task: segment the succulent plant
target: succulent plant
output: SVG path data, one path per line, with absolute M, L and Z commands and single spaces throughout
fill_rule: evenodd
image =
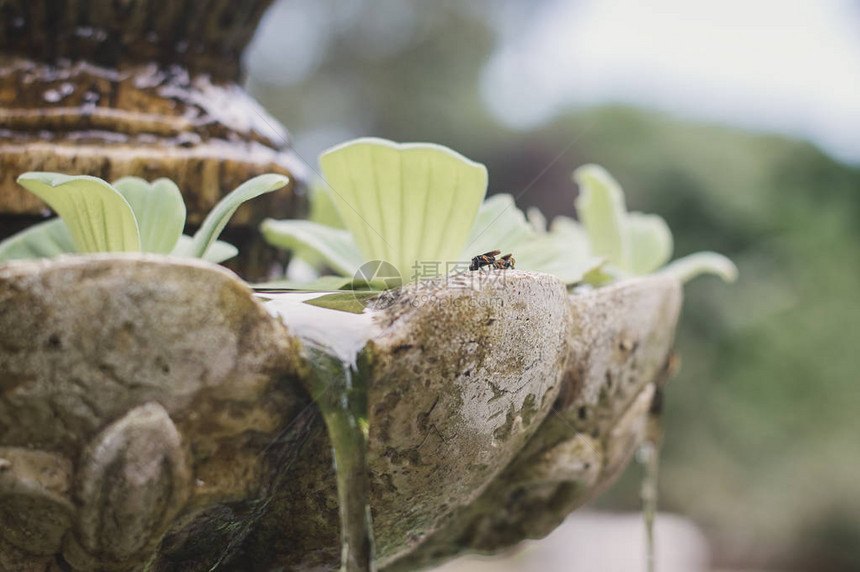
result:
M 216 240 L 228 221 L 242 203 L 258 196 L 281 188 L 289 181 L 285 176 L 274 174 L 266 174 L 250 179 L 222 199 L 208 215 L 193 237 L 183 234 L 186 216 L 186 209 L 181 192 L 172 181 L 162 178 L 151 182 L 135 177 L 124 177 L 111 184 L 97 177 L 41 172 L 28 172 L 18 177 L 18 183 L 45 201 L 60 216 L 31 227 L 0 242 L 0 263 L 15 259 L 46 258 L 69 253 L 124 252 L 142 252 L 201 258 L 217 263 L 233 257 L 239 252 L 233 245 Z
M 335 147 L 321 154 L 320 163 L 325 182 L 313 188 L 312 220 L 264 220 L 261 231 L 272 245 L 292 250 L 297 257 L 319 268 L 327 267 L 337 275 L 304 284 L 282 283 L 297 288 L 353 288 L 352 278 L 364 262 L 383 259 L 396 267 L 402 278 L 428 278 L 427 268 L 461 269 L 474 255 L 497 249 L 516 254 L 517 268 L 554 274 L 570 286 L 584 282 L 601 284 L 627 276 L 648 274 L 657 271 L 673 273 L 685 281 L 701 273 L 714 273 L 729 281 L 736 277 L 736 268 L 727 258 L 715 253 L 697 253 L 664 266 L 672 256 L 672 233 L 661 216 L 627 211 L 622 189 L 606 170 L 596 165 L 581 166 L 573 175 L 582 190 L 575 204 L 579 219 L 557 216 L 548 227 L 545 217 L 534 208 L 526 215 L 516 207 L 513 195 L 499 193 L 484 200 L 487 186 L 486 168 L 441 145 L 418 143 L 400 144 L 377 138 L 361 138 Z

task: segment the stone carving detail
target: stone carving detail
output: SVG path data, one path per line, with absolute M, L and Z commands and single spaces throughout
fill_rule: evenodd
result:
M 153 402 L 133 409 L 122 418 L 107 427 L 87 447 L 82 457 L 76 481 L 76 496 L 80 504 L 76 534 L 67 541 L 66 560 L 78 568 L 85 569 L 97 563 L 111 562 L 122 563 L 154 548 L 190 496 L 191 472 L 181 436 L 163 407 Z M 89 557 L 89 561 L 79 562 L 82 551 Z
M 335 569 L 340 557 L 337 498 L 329 438 L 302 381 L 309 373 L 309 355 L 290 325 L 279 321 L 232 273 L 208 264 L 148 255 L 125 256 L 96 255 L 0 265 L 0 572 L 43 570 L 177 571 L 222 568 L 228 570 Z M 403 288 L 396 303 L 367 316 L 373 328 L 357 367 L 367 389 L 369 417 L 368 462 L 378 561 L 383 570 L 415 570 L 466 552 L 495 553 L 523 539 L 545 536 L 571 511 L 610 485 L 644 437 L 655 394 L 664 376 L 680 305 L 681 285 L 668 277 L 634 280 L 588 293 L 568 295 L 557 278 L 512 270 L 503 280 L 488 280 L 476 290 L 432 282 Z
M 18 549 L 37 555 L 50 555 L 58 551 L 63 536 L 70 527 L 75 510 L 70 497 L 72 465 L 69 460 L 51 453 L 20 448 L 0 447 L 0 539 Z

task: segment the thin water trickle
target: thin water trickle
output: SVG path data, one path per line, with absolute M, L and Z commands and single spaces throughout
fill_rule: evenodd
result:
M 367 447 L 367 393 L 363 375 L 350 365 L 320 350 L 310 349 L 310 356 L 313 372 L 310 389 L 320 408 L 332 444 L 340 513 L 342 553 L 341 572 L 375 572 L 372 520 L 369 501 L 370 483 L 366 457 Z
M 309 379 L 308 390 L 320 409 L 332 444 L 339 505 L 342 549 L 341 572 L 375 572 L 373 530 L 369 500 L 370 482 L 367 464 L 368 410 L 366 377 L 363 373 L 359 354 L 372 334 L 373 324 L 370 313 L 354 314 L 304 304 L 305 301 L 322 293 L 298 293 L 267 294 L 265 305 L 269 312 L 277 316 L 301 339 L 308 351 L 308 359 L 312 372 Z
M 645 525 L 646 539 L 646 571 L 651 572 L 656 571 L 654 532 L 654 524 L 657 511 L 658 491 L 659 448 L 656 442 L 648 440 L 642 444 L 637 453 L 637 459 L 643 466 L 643 476 L 640 494 Z

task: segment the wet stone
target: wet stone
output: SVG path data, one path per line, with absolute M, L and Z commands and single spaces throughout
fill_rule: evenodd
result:
M 669 354 L 680 302 L 680 285 L 671 280 L 648 278 L 573 296 L 552 276 L 508 270 L 474 287 L 458 278 L 406 287 L 350 323 L 342 339 L 324 335 L 350 319 L 337 310 L 260 299 L 230 272 L 206 263 L 153 256 L 96 255 L 0 265 L 0 518 L 0 564 L 26 571 L 57 562 L 74 569 L 174 571 L 213 568 L 253 570 L 335 568 L 342 559 L 339 506 L 369 507 L 366 537 L 379 570 L 412 570 L 468 551 L 497 552 L 525 538 L 546 535 L 573 509 L 606 488 L 644 439 L 654 394 Z M 340 468 L 367 475 L 366 487 L 338 488 L 331 446 L 340 449 Z M 320 353 L 346 366 L 349 376 L 320 374 Z M 338 387 L 328 402 L 320 396 L 333 383 Z M 606 371 L 622 383 L 606 384 Z M 364 461 L 348 452 L 363 449 Z

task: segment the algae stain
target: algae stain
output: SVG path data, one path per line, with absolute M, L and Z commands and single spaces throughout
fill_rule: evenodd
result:
M 321 350 L 309 348 L 309 360 L 312 372 L 309 378 L 309 390 L 319 406 L 332 444 L 339 504 L 342 551 L 341 572 L 375 572 L 373 530 L 369 499 L 370 481 L 367 463 L 368 411 L 366 377 L 360 356 L 355 367 Z
M 524 400 L 520 415 L 522 417 L 524 426 L 530 426 L 532 421 L 537 413 L 539 412 L 536 406 L 536 396 L 533 394 L 528 394 Z

